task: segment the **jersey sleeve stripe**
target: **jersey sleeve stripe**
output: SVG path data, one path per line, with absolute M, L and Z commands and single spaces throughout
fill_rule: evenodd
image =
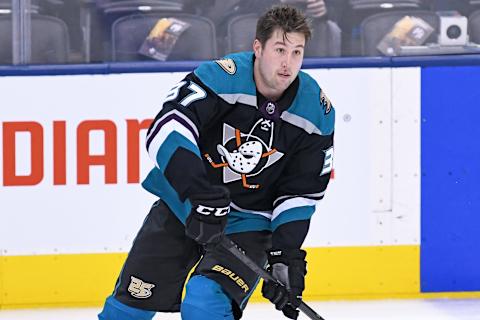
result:
M 314 200 L 319 200 L 323 199 L 324 195 L 325 195 L 325 191 L 323 192 L 309 194 L 297 195 L 289 195 L 281 196 L 274 200 L 273 205 L 274 207 L 278 205 L 280 205 L 280 203 L 288 199 L 299 197 L 308 198 Z
M 181 124 L 191 132 L 195 140 L 198 141 L 199 135 L 198 129 L 192 121 L 186 116 L 180 112 L 176 110 L 172 110 L 164 115 L 156 121 L 148 135 L 146 140 L 147 150 L 148 150 L 150 145 L 164 125 L 168 123 L 173 120 L 174 120 Z
M 286 200 L 276 207 L 274 208 L 272 216 L 272 221 L 276 219 L 280 214 L 293 208 L 300 207 L 311 207 L 315 208 L 316 204 L 317 204 L 318 200 L 311 199 L 302 197 L 297 197 Z
M 270 218 L 265 217 L 261 215 L 254 215 L 237 211 L 234 208 L 228 215 L 228 222 L 225 231 L 226 234 L 238 233 L 243 232 L 255 230 L 256 231 L 268 230 L 269 232 L 271 229 L 271 223 Z
M 290 222 L 302 220 L 309 220 L 315 211 L 315 205 L 311 205 L 307 206 L 293 207 L 288 209 L 281 212 L 273 219 L 271 223 L 271 228 L 273 232 L 281 225 Z
M 238 211 L 243 213 L 247 213 L 251 214 L 260 215 L 269 219 L 271 219 L 272 215 L 272 212 L 270 211 L 260 211 L 250 210 L 244 209 L 240 207 L 232 202 L 230 205 L 232 208 Z

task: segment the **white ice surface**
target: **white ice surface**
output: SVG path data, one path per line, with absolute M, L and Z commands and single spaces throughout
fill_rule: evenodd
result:
M 428 320 L 480 320 L 480 299 L 427 299 L 425 300 L 382 300 L 354 302 L 350 301 L 326 302 L 306 302 L 326 320 Z M 6 310 L 0 311 L 0 320 L 79 320 L 96 319 L 100 308 L 84 308 L 82 309 L 47 309 L 25 310 Z M 251 303 L 244 314 L 243 320 L 286 319 L 269 304 L 257 303 Z M 154 320 L 180 320 L 179 313 L 173 314 L 157 313 Z M 301 315 L 298 319 L 307 320 L 305 316 Z

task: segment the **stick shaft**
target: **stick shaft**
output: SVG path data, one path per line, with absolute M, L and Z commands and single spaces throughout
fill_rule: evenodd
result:
M 244 253 L 238 247 L 235 243 L 226 237 L 223 238 L 220 244 L 246 265 L 260 277 L 267 281 L 272 281 L 279 285 L 283 285 L 269 273 L 264 269 L 257 264 Z M 310 307 L 306 303 L 302 301 L 299 306 L 298 309 L 311 319 L 314 320 L 326 320 L 319 315 Z

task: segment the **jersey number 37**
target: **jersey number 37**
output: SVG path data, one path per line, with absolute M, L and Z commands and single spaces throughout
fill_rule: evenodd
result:
M 185 107 L 186 107 L 195 101 L 205 98 L 207 95 L 204 89 L 197 84 L 193 82 L 189 82 L 188 89 L 192 92 L 185 96 L 179 103 Z M 181 88 L 187 84 L 187 81 L 181 81 L 172 88 L 166 95 L 165 102 L 175 100 L 178 96 Z

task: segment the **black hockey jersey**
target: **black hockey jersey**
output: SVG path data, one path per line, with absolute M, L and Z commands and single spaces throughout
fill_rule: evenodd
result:
M 270 101 L 257 92 L 253 76 L 254 53 L 250 52 L 231 54 L 220 60 L 203 63 L 170 90 L 161 109 L 147 132 L 147 150 L 155 165 L 142 184 L 145 189 L 161 198 L 184 224 L 191 208 L 189 195 L 208 192 L 212 185 L 225 185 L 230 191 L 232 204 L 225 233 L 265 230 L 273 230 L 289 222 L 310 219 L 315 210 L 316 203 L 323 198 L 332 171 L 334 118 L 336 113 L 330 102 L 318 85 L 309 75 L 301 71 L 297 77 L 278 101 Z

